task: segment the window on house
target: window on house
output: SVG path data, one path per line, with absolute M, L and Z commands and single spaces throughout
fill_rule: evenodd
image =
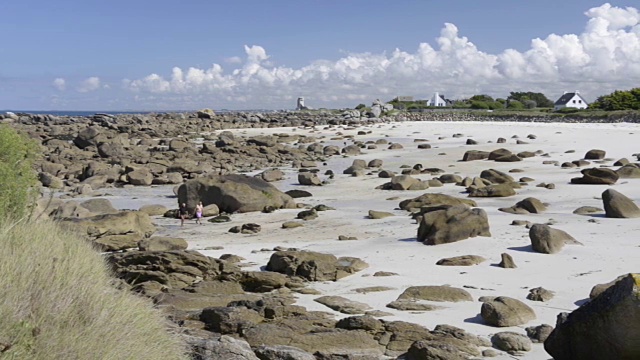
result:
M 573 100 L 574 105 L 576 102 L 576 100 Z
M 578 101 L 581 105 L 582 101 L 582 100 L 578 100 Z

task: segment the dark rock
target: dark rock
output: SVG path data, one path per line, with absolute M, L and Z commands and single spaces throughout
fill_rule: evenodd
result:
M 471 237 L 482 236 L 491 236 L 486 212 L 478 208 L 471 209 L 463 205 L 454 206 L 444 205 L 431 208 L 428 212 L 424 213 L 423 217 L 419 224 L 417 239 L 427 245 L 434 245 L 448 243 L 463 240 Z
M 556 326 L 544 343 L 545 350 L 556 360 L 574 359 L 589 360 L 594 359 L 640 359 L 640 347 L 637 341 L 640 337 L 640 274 L 630 274 L 594 299 L 580 307 L 566 316 L 559 316 Z

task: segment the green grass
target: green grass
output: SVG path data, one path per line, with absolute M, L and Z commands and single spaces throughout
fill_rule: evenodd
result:
M 185 347 L 176 335 L 169 332 L 169 324 L 159 311 L 153 308 L 150 302 L 125 290 L 118 290 L 112 284 L 113 280 L 101 255 L 91 248 L 89 244 L 70 233 L 63 231 L 53 222 L 32 223 L 0 221 L 0 288 L 2 292 L 0 306 L 0 359 L 27 359 L 31 360 L 58 359 L 129 359 L 133 360 L 160 359 L 186 359 Z

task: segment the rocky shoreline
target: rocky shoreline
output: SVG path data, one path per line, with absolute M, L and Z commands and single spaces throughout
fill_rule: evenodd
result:
M 313 284 L 340 282 L 360 274 L 371 265 L 363 259 L 281 246 L 260 249 L 269 256 L 268 262 L 257 264 L 265 271 L 245 270 L 242 254 L 224 254 L 216 259 L 191 249 L 185 238 L 157 235 L 162 216 L 175 218 L 175 209 L 159 205 L 142 207 L 135 211 L 119 211 L 99 195 L 110 189 L 172 185 L 175 201 L 186 202 L 191 211 L 199 199 L 205 202 L 206 217 L 223 224 L 233 213 L 297 213 L 294 221 L 282 222 L 282 229 L 292 229 L 335 209 L 323 204 L 311 205 L 309 190 L 332 183 L 334 171 L 319 172 L 323 163 L 376 151 L 403 151 L 404 146 L 381 137 L 377 140 L 359 140 L 381 126 L 400 127 L 403 121 L 498 121 L 491 117 L 444 113 L 409 114 L 396 118 L 356 118 L 353 113 L 321 113 L 215 114 L 203 111 L 189 114 L 105 115 L 76 118 L 39 115 L 17 115 L 3 120 L 40 142 L 44 156 L 36 165 L 42 185 L 62 196 L 40 199 L 38 212 L 81 234 L 103 251 L 120 281 L 118 287 L 149 297 L 175 324 L 175 329 L 191 346 L 193 359 L 268 360 L 462 359 L 525 354 L 534 344 L 544 342 L 554 328 L 546 323 L 526 327 L 527 335 L 498 329 L 524 325 L 536 319 L 536 312 L 522 300 L 506 296 L 482 296 L 479 321 L 498 330 L 492 337 L 478 336 L 457 326 L 438 324 L 432 328 L 404 321 L 380 319 L 391 314 L 336 294 L 320 294 Z M 356 159 L 342 173 L 350 178 L 391 180 L 375 189 L 402 191 L 425 190 L 431 187 L 459 186 L 475 199 L 513 196 L 531 181 L 522 178 L 518 181 L 505 172 L 489 169 L 474 178 L 445 173 L 441 168 L 419 165 L 400 167 L 401 175 L 382 168 L 384 161 Z M 474 200 L 428 194 L 400 202 L 400 211 L 409 211 L 418 224 L 416 241 L 437 246 L 478 236 L 491 237 L 487 215 Z M 390 311 L 422 313 L 443 309 L 425 301 L 446 304 L 473 301 L 472 286 L 408 286 L 396 299 L 385 306 Z M 572 337 L 571 321 L 580 325 L 601 307 L 620 305 L 609 298 L 624 299 L 637 292 L 638 278 L 630 275 L 594 289 L 592 307 L 576 315 L 566 315 L 557 323 L 568 330 L 551 338 L 550 351 L 560 355 L 565 336 Z M 546 225 L 525 223 L 535 251 L 549 255 L 560 251 L 565 244 L 581 244 L 570 235 Z M 486 160 L 497 166 L 542 156 L 544 152 L 498 150 L 488 151 L 470 150 L 457 159 L 465 164 Z M 585 169 L 576 184 L 615 184 L 619 174 L 612 170 Z M 519 215 L 536 214 L 547 209 L 539 200 L 528 198 L 500 211 Z M 477 255 L 442 258 L 436 266 L 474 266 L 487 260 Z M 336 319 L 334 312 L 309 310 L 295 302 L 298 295 L 322 295 L 313 300 L 347 317 Z M 281 168 L 294 169 L 300 188 L 285 193 L 270 184 L 286 178 Z M 228 230 L 248 236 L 260 233 L 260 224 L 246 223 Z M 456 133 L 450 138 L 460 147 L 478 145 L 478 141 Z M 367 220 L 375 221 L 394 217 L 394 212 L 369 210 Z M 437 140 L 414 139 L 420 152 L 436 147 Z M 545 301 L 554 295 L 542 287 L 532 292 L 534 301 Z M 244 134 L 242 129 L 261 129 L 289 127 L 286 132 L 277 132 Z M 516 268 L 513 257 L 503 252 L 500 268 Z M 391 291 L 391 287 L 367 286 L 358 293 Z M 524 146 L 537 138 L 531 134 L 526 141 L 515 138 L 509 146 Z M 613 197 L 627 210 L 633 202 L 614 193 Z M 399 275 L 389 271 L 375 271 L 372 279 Z M 605 162 L 605 152 L 594 152 L 592 161 Z M 582 160 L 567 164 L 567 169 L 591 164 Z M 637 166 L 626 161 L 627 170 L 638 173 Z M 268 169 L 253 177 L 241 174 Z M 426 181 L 417 178 L 422 175 L 434 176 Z M 496 141 L 506 147 L 506 137 Z M 556 189 L 546 183 L 543 191 Z M 341 241 L 358 239 L 345 236 Z M 549 122 L 546 117 L 534 121 Z M 511 118 L 502 121 L 525 121 Z

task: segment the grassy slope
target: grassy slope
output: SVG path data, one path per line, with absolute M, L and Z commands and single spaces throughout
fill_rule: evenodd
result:
M 0 312 L 0 359 L 145 359 L 184 359 L 184 347 L 177 337 L 167 331 L 168 325 L 162 315 L 149 304 L 147 300 L 114 288 L 107 266 L 101 256 L 84 241 L 60 229 L 53 223 L 6 223 L 0 223 L 0 286 L 2 290 Z

